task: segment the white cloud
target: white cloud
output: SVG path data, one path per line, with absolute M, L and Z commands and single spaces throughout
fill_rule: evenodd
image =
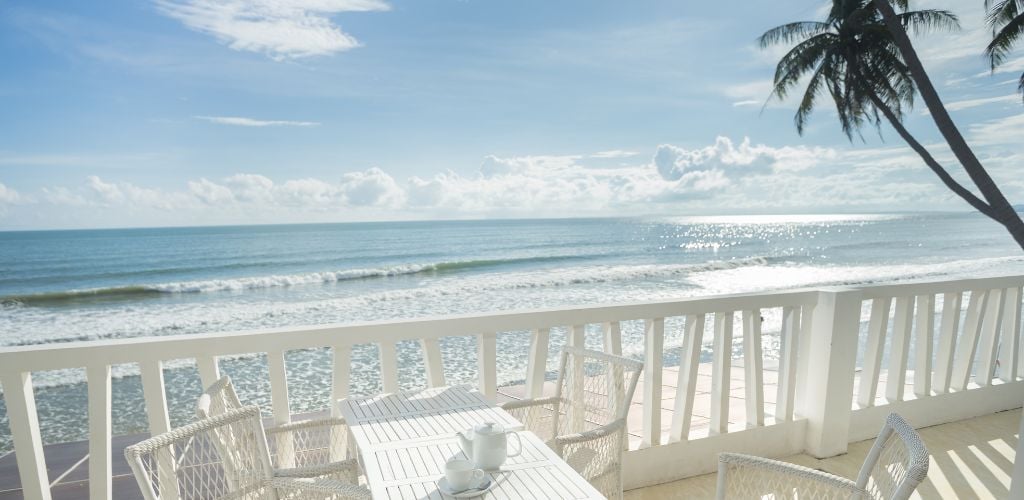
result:
M 189 193 L 196 197 L 199 200 L 208 205 L 219 205 L 234 201 L 234 195 L 230 188 L 212 182 L 202 177 L 199 181 L 192 181 L 188 182 Z
M 12 204 L 17 203 L 21 201 L 21 197 L 19 193 L 15 190 L 6 186 L 6 185 L 0 182 L 0 206 L 8 204 Z
M 822 159 L 834 157 L 834 151 L 824 148 L 791 147 L 775 148 L 761 144 L 753 146 L 747 137 L 737 147 L 729 138 L 718 136 L 714 144 L 706 147 L 689 150 L 671 145 L 660 145 L 654 156 L 653 163 L 662 178 L 673 181 L 682 179 L 687 172 L 719 169 L 739 171 L 746 173 L 767 173 L 784 170 L 802 170 L 813 166 Z
M 731 103 L 733 107 L 756 106 L 762 104 L 762 101 L 754 100 L 742 100 Z
M 73 206 L 77 214 L 92 214 L 93 219 L 118 218 L 119 223 L 131 224 L 130 218 L 144 213 L 162 213 L 172 223 L 198 223 L 215 218 L 216 223 L 358 220 L 389 218 L 552 216 L 664 213 L 735 213 L 744 211 L 849 208 L 882 210 L 921 207 L 962 208 L 906 147 L 840 150 L 801 146 L 772 146 L 718 136 L 712 144 L 694 149 L 663 143 L 648 157 L 626 156 L 610 163 L 605 155 L 487 156 L 474 173 L 441 172 L 431 176 L 415 176 L 401 181 L 380 167 L 342 173 L 332 180 L 311 177 L 279 180 L 253 173 L 240 173 L 221 179 L 201 178 L 185 182 L 181 189 L 155 189 L 91 176 L 76 187 L 51 186 L 40 190 L 39 195 L 7 194 L 10 189 L 0 183 L 0 200 L 22 200 L 18 205 L 9 205 L 0 221 L 26 206 L 61 211 Z M 984 133 L 992 144 L 1013 144 L 1024 130 L 1024 115 L 997 120 L 971 129 L 972 137 Z M 991 162 L 995 174 L 1005 178 L 1016 161 Z M 1024 185 L 1006 185 L 1008 197 L 1024 193 Z
M 633 157 L 639 155 L 639 153 L 634 151 L 616 150 L 610 150 L 606 151 L 600 151 L 589 156 L 592 158 L 626 158 Z
M 971 144 L 980 146 L 1007 145 L 1020 146 L 1022 137 L 1024 137 L 1024 113 L 970 125 L 969 130 Z
M 767 102 L 772 92 L 773 84 L 771 79 L 761 79 L 739 84 L 727 85 L 721 89 L 721 93 L 729 98 L 734 99 L 733 107 L 760 105 Z
M 261 120 L 244 117 L 222 116 L 195 116 L 194 118 L 218 124 L 248 127 L 288 126 L 306 127 L 319 126 L 320 122 L 302 121 L 274 120 Z
M 1010 103 L 1019 105 L 1021 100 L 1020 95 L 1008 95 L 1002 96 L 984 98 L 968 99 L 950 102 L 945 105 L 946 109 L 950 111 L 955 111 L 977 107 L 997 103 Z M 922 114 L 929 114 L 926 108 Z
M 104 203 L 115 204 L 124 201 L 124 195 L 118 186 L 114 184 L 104 182 L 98 176 L 89 176 L 87 179 L 87 185 Z
M 349 205 L 358 206 L 397 207 L 404 201 L 404 193 L 391 176 L 377 167 L 373 167 L 365 171 L 345 174 L 340 187 Z
M 276 60 L 324 55 L 350 50 L 361 45 L 354 37 L 344 32 L 332 21 L 331 16 L 342 12 L 379 11 L 389 10 L 389 4 L 379 0 L 156 0 L 159 10 L 194 30 L 211 35 L 235 50 L 263 53 Z

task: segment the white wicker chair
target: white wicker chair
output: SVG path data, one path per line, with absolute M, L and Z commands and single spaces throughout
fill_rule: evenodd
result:
M 265 428 L 269 448 L 276 477 L 301 477 L 332 478 L 351 483 L 358 483 L 359 466 L 356 459 L 347 457 L 348 428 L 343 418 L 321 418 L 281 424 Z M 197 404 L 197 416 L 203 419 L 224 414 L 242 406 L 229 376 L 224 376 L 204 391 Z
M 626 418 L 643 364 L 634 360 L 576 347 L 565 347 L 562 352 L 556 393 L 553 397 L 512 401 L 501 406 L 525 424 L 527 429 L 536 433 L 550 445 L 557 453 L 607 498 L 622 498 L 622 455 L 626 445 Z
M 754 498 L 791 499 L 795 498 L 840 499 L 906 500 L 926 477 L 929 465 L 929 454 L 918 434 L 902 417 L 894 413 L 888 416 L 884 426 L 865 459 L 856 482 L 825 472 L 775 460 L 732 453 L 719 454 L 717 498 L 721 500 Z
M 275 477 L 273 471 L 258 407 L 252 406 L 230 411 L 151 438 L 127 447 L 125 453 L 145 500 L 284 500 L 312 500 L 371 499 L 369 491 L 359 486 L 333 479 L 321 479 L 286 477 Z

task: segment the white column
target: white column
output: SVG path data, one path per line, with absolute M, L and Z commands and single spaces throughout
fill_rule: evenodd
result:
M 861 291 L 837 289 L 832 291 L 820 291 L 814 311 L 810 333 L 807 339 L 810 354 L 800 362 L 807 363 L 807 377 L 800 403 L 802 413 L 807 419 L 805 449 L 808 454 L 820 458 L 829 457 L 843 453 L 847 450 L 854 377 L 859 330 L 861 303 Z

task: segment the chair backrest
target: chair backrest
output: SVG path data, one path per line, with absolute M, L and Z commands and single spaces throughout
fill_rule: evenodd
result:
M 566 435 L 584 431 L 625 419 L 643 366 L 641 362 L 623 357 L 577 347 L 566 346 L 562 351 L 556 395 L 559 399 L 558 412 L 554 415 L 556 435 Z
M 224 375 L 204 391 L 197 403 L 196 413 L 199 418 L 206 418 L 221 415 L 231 410 L 237 409 L 243 407 L 235 391 L 229 376 Z
M 125 455 L 146 500 L 197 500 L 201 499 L 274 497 L 266 483 L 273 475 L 263 427 L 258 407 L 250 406 L 229 411 L 221 415 L 199 421 L 129 446 L 125 450 Z
M 866 490 L 872 499 L 906 500 L 927 475 L 929 464 L 929 455 L 927 450 L 916 431 L 898 414 L 892 413 L 887 418 L 884 426 L 868 454 L 857 479 L 857 486 Z

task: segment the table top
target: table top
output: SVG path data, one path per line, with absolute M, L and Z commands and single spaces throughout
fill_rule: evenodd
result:
M 508 413 L 489 402 L 480 392 L 465 386 L 445 387 L 359 398 L 348 398 L 339 402 L 341 412 L 351 431 L 356 444 L 360 449 L 397 441 L 421 439 L 452 435 L 456 432 L 466 430 L 481 422 L 496 422 L 511 430 L 523 429 L 523 425 Z
M 370 489 L 375 499 L 448 499 L 438 489 L 437 481 L 444 477 L 444 465 L 450 458 L 466 458 L 454 436 L 412 442 L 402 441 L 379 446 L 361 452 Z M 500 470 L 487 473 L 495 484 L 486 494 L 476 497 L 483 500 L 500 499 L 598 499 L 605 498 L 534 434 L 526 431 L 517 431 L 524 450 L 519 456 L 509 457 Z

